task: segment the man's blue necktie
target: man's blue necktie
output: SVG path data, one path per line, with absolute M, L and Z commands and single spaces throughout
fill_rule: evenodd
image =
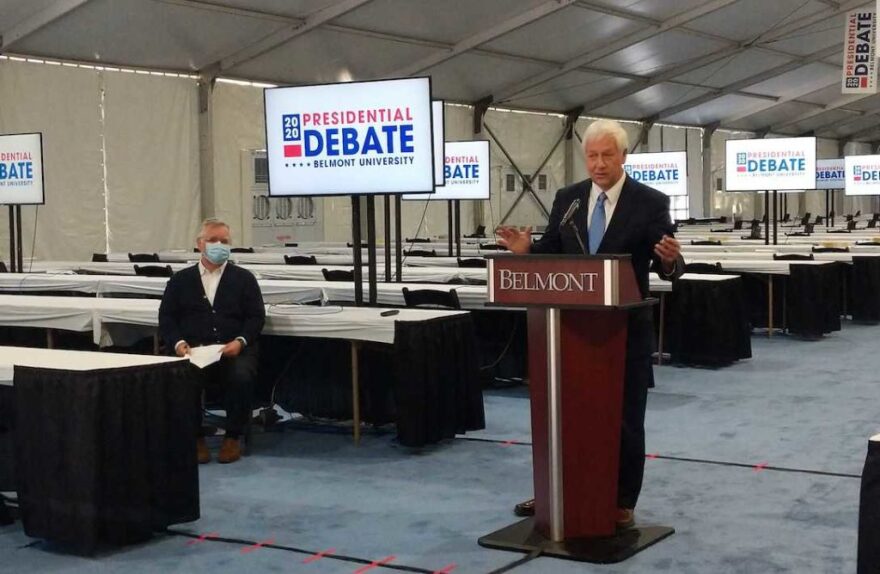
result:
M 604 206 L 607 196 L 605 192 L 601 192 L 598 196 L 594 210 L 592 215 L 588 232 L 589 244 L 589 250 L 590 254 L 596 254 L 600 245 L 606 229 L 606 219 Z

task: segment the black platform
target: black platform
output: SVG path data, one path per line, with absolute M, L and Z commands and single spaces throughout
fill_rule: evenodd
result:
M 543 556 L 594 563 L 608 564 L 621 562 L 641 551 L 672 535 L 675 531 L 670 527 L 652 525 L 635 527 L 621 531 L 614 536 L 597 538 L 572 539 L 561 542 L 551 542 L 534 528 L 534 518 L 528 518 L 480 538 L 478 541 L 481 546 L 489 548 L 530 553 L 540 549 Z

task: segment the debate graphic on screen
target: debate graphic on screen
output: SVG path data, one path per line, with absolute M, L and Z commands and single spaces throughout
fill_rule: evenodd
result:
M 42 133 L 31 133 L 29 134 L 18 134 L 0 135 L 0 204 L 11 205 L 26 205 L 41 204 L 45 203 L 44 192 L 43 157 L 42 150 Z
M 432 201 L 455 200 L 485 200 L 490 198 L 491 167 L 490 162 L 490 145 L 486 140 L 471 141 L 445 142 L 445 149 L 444 169 L 445 185 L 437 188 L 431 195 L 404 195 L 403 200 L 423 200 L 427 199 Z
M 266 121 L 270 196 L 306 196 L 403 193 L 431 193 L 435 186 L 433 142 L 433 111 L 430 78 L 402 79 L 266 89 L 264 93 Z
M 845 158 L 836 158 L 834 159 L 818 159 L 816 162 L 816 182 L 815 189 L 819 190 L 834 189 L 845 189 Z
M 777 191 L 815 189 L 816 181 L 816 137 L 806 137 L 804 138 L 780 138 L 729 140 L 725 142 L 726 191 L 758 191 L 773 190 Z
M 687 155 L 685 151 L 675 152 L 633 153 L 627 155 L 624 168 L 628 176 L 633 179 L 658 190 L 669 196 L 687 196 Z
M 866 155 L 864 156 L 847 156 L 845 159 L 845 195 L 880 195 L 880 155 Z

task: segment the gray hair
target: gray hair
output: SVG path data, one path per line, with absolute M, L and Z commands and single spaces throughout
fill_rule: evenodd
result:
M 226 222 L 216 218 L 206 218 L 201 224 L 199 234 L 197 239 L 203 239 L 205 231 L 208 229 L 216 227 L 226 227 L 229 231 L 230 227 Z
M 588 143 L 594 140 L 610 136 L 616 141 L 619 151 L 626 153 L 629 147 L 628 135 L 619 122 L 612 120 L 601 119 L 592 123 L 587 127 L 583 133 L 583 149 L 585 153 Z

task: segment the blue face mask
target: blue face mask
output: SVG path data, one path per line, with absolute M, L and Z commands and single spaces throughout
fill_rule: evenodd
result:
M 210 262 L 216 265 L 221 265 L 229 259 L 230 253 L 230 249 L 229 245 L 218 242 L 214 242 L 210 243 L 206 243 L 205 251 L 204 254 Z

